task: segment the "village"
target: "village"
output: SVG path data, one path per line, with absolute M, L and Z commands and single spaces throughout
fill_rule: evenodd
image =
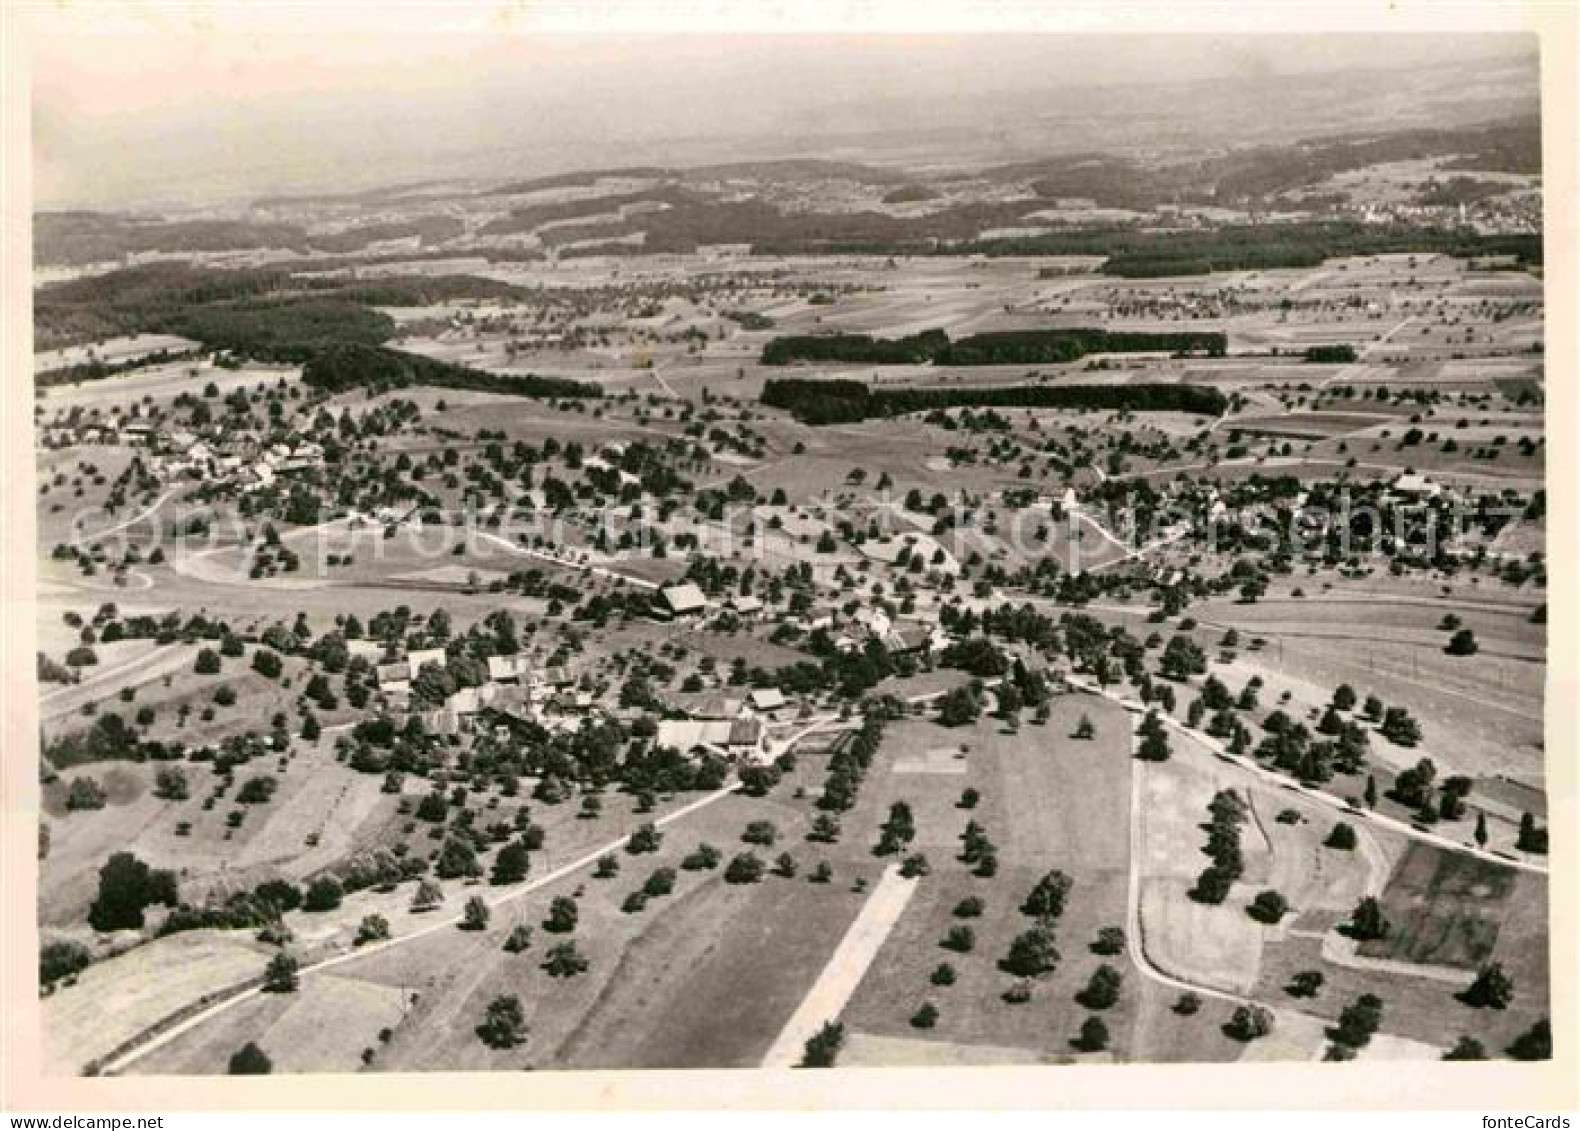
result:
M 41 1053 L 58 1073 L 100 1077 L 547 1070 L 1545 1060 L 1553 1054 L 1548 838 L 1562 807 L 1549 779 L 1546 292 L 1538 122 L 1529 116 L 1208 145 L 1160 139 L 1085 154 L 741 160 L 444 179 L 151 214 L 45 212 L 36 219 L 34 398 Z

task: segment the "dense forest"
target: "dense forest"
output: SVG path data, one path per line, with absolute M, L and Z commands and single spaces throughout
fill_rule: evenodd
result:
M 344 253 L 357 251 L 383 240 L 415 237 L 428 244 L 462 235 L 466 226 L 458 219 L 437 214 L 407 220 L 365 225 L 331 233 L 310 233 L 300 225 L 272 221 L 236 220 L 178 220 L 94 212 L 41 212 L 33 218 L 34 256 L 36 264 L 72 266 L 119 260 L 126 256 L 150 253 L 197 253 L 265 249 L 280 249 L 303 254 L 313 251 Z
M 159 262 L 39 288 L 34 295 L 35 348 L 44 350 L 132 334 L 150 332 L 180 334 L 214 347 L 264 359 L 300 361 L 316 346 L 335 341 L 382 342 L 394 333 L 394 324 L 374 306 L 418 306 L 464 298 L 497 298 L 524 295 L 526 291 L 502 282 L 468 276 L 392 277 L 367 280 L 323 275 L 297 276 L 283 269 L 226 270 Z
M 1366 224 L 1356 221 L 1310 221 L 1294 223 L 1233 225 L 1201 230 L 1161 231 L 1138 228 L 1088 228 L 1026 236 L 977 241 L 954 250 L 973 250 L 992 256 L 1047 255 L 1108 255 L 1102 272 L 1123 277 L 1159 277 L 1206 274 L 1215 271 L 1314 267 L 1331 258 L 1395 253 L 1448 254 L 1467 258 L 1491 255 L 1513 255 L 1522 265 L 1542 262 L 1542 240 L 1538 234 L 1497 235 L 1397 224 Z
M 525 375 L 506 375 L 490 373 L 376 345 L 348 343 L 330 346 L 315 353 L 303 367 L 303 383 L 326 393 L 337 393 L 358 387 L 372 394 L 415 385 L 482 391 L 537 398 L 578 398 L 599 397 L 603 394 L 597 385 L 572 380 Z
M 848 362 L 867 364 L 914 364 L 935 361 L 940 352 L 949 349 L 949 339 L 943 330 L 933 329 L 918 334 L 889 339 L 876 338 L 862 334 L 805 335 L 776 337 L 764 345 L 761 360 L 766 365 L 786 365 L 797 361 Z
M 760 399 L 764 404 L 788 410 L 800 421 L 814 425 L 849 423 L 871 418 L 958 407 L 1030 407 L 1138 411 L 1168 411 L 1218 415 L 1227 409 L 1227 398 L 1217 389 L 1196 385 L 1155 383 L 1122 385 L 1026 385 L 991 387 L 876 389 L 852 380 L 775 379 L 766 382 Z
M 936 329 L 891 340 L 856 334 L 807 335 L 778 337 L 765 344 L 761 361 L 768 365 L 785 365 L 800 361 L 870 364 L 933 364 L 963 366 L 1073 362 L 1092 353 L 1158 352 L 1197 353 L 1223 357 L 1228 342 L 1222 332 L 1117 332 L 1094 328 L 1058 328 L 977 333 L 952 343 L 944 331 Z

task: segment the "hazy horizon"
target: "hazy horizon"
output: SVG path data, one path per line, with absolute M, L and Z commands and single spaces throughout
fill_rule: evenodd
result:
M 1315 112 L 1343 118 L 1344 84 L 1310 83 L 1310 77 L 1352 73 L 1365 98 L 1387 97 L 1387 84 L 1362 82 L 1362 75 L 1466 67 L 1509 69 L 1518 103 L 1529 71 L 1529 100 L 1535 100 L 1535 40 L 1520 35 L 1124 36 L 679 36 L 359 35 L 210 37 L 179 30 L 164 35 L 44 35 L 34 52 L 33 119 L 35 209 L 122 208 L 229 203 L 272 194 L 329 192 L 431 178 L 528 176 L 617 163 L 692 163 L 830 152 L 858 140 L 926 153 L 930 137 L 943 158 L 959 138 L 994 132 L 984 147 L 1005 157 L 1078 147 L 1087 118 L 1126 109 L 1129 132 L 1096 131 L 1120 145 L 1183 127 L 1223 141 L 1238 141 L 1234 99 L 1184 107 L 1146 98 L 1146 88 L 1191 83 L 1251 84 L 1275 106 L 1290 100 L 1291 141 Z M 1450 81 L 1443 96 L 1503 106 L 1510 93 Z M 1136 89 L 1131 98 L 1084 100 L 1085 92 Z M 1278 125 L 1276 112 L 1258 122 L 1263 132 Z

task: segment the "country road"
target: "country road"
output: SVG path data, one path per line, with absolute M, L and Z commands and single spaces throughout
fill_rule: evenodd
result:
M 167 501 L 182 491 L 183 487 L 172 487 L 141 512 L 108 528 L 87 534 L 78 535 L 74 540 L 76 547 L 81 549 L 120 531 L 152 517 Z

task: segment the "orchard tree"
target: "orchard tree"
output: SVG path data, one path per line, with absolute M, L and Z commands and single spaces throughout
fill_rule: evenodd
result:
M 1020 908 L 1022 914 L 1047 923 L 1057 921 L 1063 914 L 1067 897 L 1072 885 L 1070 878 L 1061 871 L 1055 870 L 1043 875 Z
M 1504 970 L 1500 963 L 1494 962 L 1481 967 L 1472 983 L 1460 996 L 1462 1001 L 1477 1008 L 1505 1009 L 1514 996 L 1514 983 Z
M 1052 932 L 1044 927 L 1038 926 L 1024 932 L 1014 939 L 1005 958 L 1000 963 L 1002 969 L 1009 973 L 1028 978 L 1037 977 L 1054 970 L 1057 966 L 1060 956 L 1055 946 Z
M 1248 1042 L 1264 1036 L 1273 1031 L 1274 1017 L 1271 1011 L 1263 1006 L 1251 1004 L 1237 1007 L 1225 1028 L 1225 1032 L 1234 1039 L 1244 1042 Z
M 1077 1000 L 1089 1009 L 1096 1010 L 1104 1010 L 1110 1008 L 1118 1002 L 1123 979 L 1119 971 L 1104 963 L 1093 972 L 1086 987 L 1077 996 Z
M 495 1049 L 508 1049 L 524 1041 L 528 1030 L 521 1000 L 515 995 L 503 995 L 494 999 L 486 1008 L 483 1020 L 476 1031 L 484 1043 Z
M 274 955 L 266 968 L 263 981 L 263 991 L 271 993 L 283 993 L 296 991 L 299 984 L 299 963 L 295 957 L 282 951 Z
M 552 977 L 572 977 L 586 971 L 589 966 L 588 960 L 578 952 L 574 942 L 565 942 L 552 947 L 547 954 L 542 968 Z
M 1291 996 L 1303 998 L 1311 998 L 1317 996 L 1326 979 L 1323 973 L 1319 971 L 1301 971 L 1292 976 L 1286 990 Z
M 1489 1059 L 1483 1043 L 1469 1035 L 1462 1035 L 1453 1046 L 1444 1053 L 1442 1059 L 1446 1061 L 1481 1061 Z
M 272 1073 L 272 1061 L 255 1042 L 247 1042 L 230 1057 L 228 1064 L 228 1075 L 266 1075 Z
M 1100 1016 L 1093 1015 L 1088 1017 L 1083 1023 L 1076 1042 L 1080 1050 L 1092 1052 L 1101 1051 L 1107 1047 L 1110 1036 L 1107 1024 Z
M 1550 1018 L 1544 1017 L 1534 1023 L 1529 1029 L 1514 1040 L 1506 1051 L 1514 1060 L 1527 1061 L 1550 1060 L 1553 1056 Z
M 833 1067 L 844 1040 L 845 1031 L 843 1025 L 837 1022 L 828 1021 L 805 1043 L 802 1059 L 797 1067 L 808 1068 L 822 1068 Z
M 497 886 L 517 884 L 526 879 L 530 869 L 530 861 L 528 851 L 520 841 L 511 841 L 502 847 L 496 855 L 490 878 L 491 883 Z
M 489 923 L 491 912 L 487 902 L 479 895 L 473 895 L 464 905 L 461 929 L 477 931 L 485 929 Z
M 575 900 L 568 896 L 557 896 L 552 900 L 548 916 L 543 925 L 544 929 L 553 933 L 570 933 L 576 929 L 579 918 L 579 909 Z
M 1362 898 L 1352 914 L 1349 929 L 1351 936 L 1361 942 L 1386 938 L 1392 926 L 1383 913 L 1381 905 L 1375 897 L 1367 896 Z
M 353 944 L 359 946 L 373 942 L 386 940 L 390 938 L 390 925 L 387 919 L 382 915 L 376 913 L 365 916 L 361 921 Z

